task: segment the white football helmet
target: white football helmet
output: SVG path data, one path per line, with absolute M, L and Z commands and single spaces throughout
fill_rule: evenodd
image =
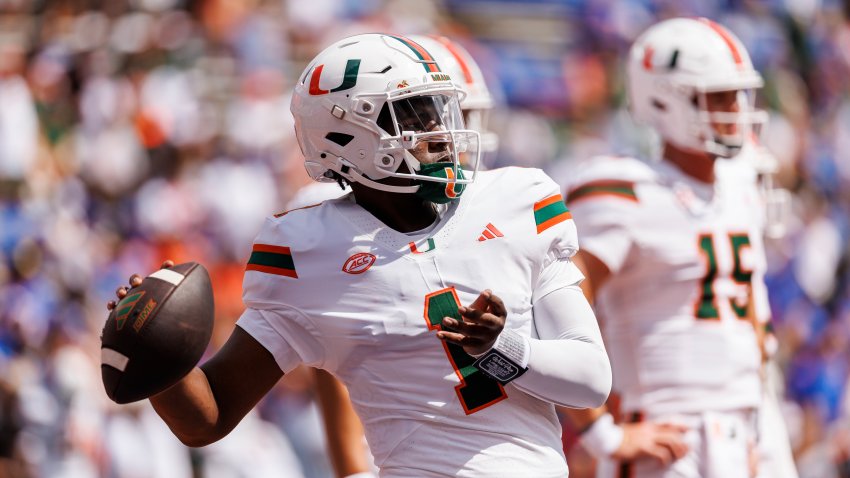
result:
M 635 119 L 654 128 L 664 140 L 682 148 L 703 151 L 722 157 L 733 157 L 757 130 L 756 126 L 766 122 L 766 113 L 754 109 L 755 90 L 763 85 L 762 77 L 754 68 L 746 50 L 738 38 L 725 28 L 705 18 L 677 18 L 660 22 L 647 30 L 636 40 L 630 51 L 627 68 L 627 86 L 630 109 Z M 738 111 L 720 112 L 708 112 L 706 93 L 736 91 Z M 720 134 L 713 125 L 730 124 L 737 126 L 734 133 Z
M 498 147 L 498 136 L 487 129 L 488 112 L 493 108 L 494 102 L 490 92 L 486 84 L 484 76 L 478 64 L 463 46 L 445 36 L 431 35 L 410 35 L 409 38 L 426 48 L 434 57 L 443 70 L 448 72 L 456 84 L 467 94 L 460 102 L 467 128 L 477 131 L 481 134 L 481 148 L 484 153 L 496 151 Z
M 480 157 L 480 134 L 464 127 L 459 102 L 464 94 L 426 48 L 407 38 L 385 34 L 361 34 L 338 41 L 321 52 L 304 71 L 294 90 L 291 106 L 298 141 L 305 158 L 305 166 L 310 176 L 317 181 L 334 181 L 337 174 L 350 182 L 357 182 L 382 191 L 413 194 L 426 182 L 445 184 L 445 193 L 451 198 L 474 180 Z M 417 180 L 412 184 L 401 184 L 397 181 L 378 181 L 391 177 Z M 473 173 L 466 179 L 459 167 L 461 160 Z

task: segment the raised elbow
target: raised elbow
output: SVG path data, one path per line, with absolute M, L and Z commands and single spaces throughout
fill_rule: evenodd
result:
M 194 427 L 190 430 L 178 430 L 171 428 L 172 433 L 176 436 L 181 443 L 188 447 L 197 448 L 206 446 L 216 442 L 228 434 L 215 428 L 216 427 Z
M 196 436 L 182 436 L 178 435 L 177 437 L 182 444 L 188 447 L 195 448 L 203 447 L 213 443 L 218 440 L 217 438 Z

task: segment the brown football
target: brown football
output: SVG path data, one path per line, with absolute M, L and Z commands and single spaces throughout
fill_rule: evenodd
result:
M 185 376 L 200 360 L 211 338 L 214 319 L 214 302 L 209 273 L 200 263 L 188 262 L 154 272 L 143 280 L 139 286 L 129 290 L 127 294 L 110 313 L 102 332 L 101 363 L 102 380 L 108 397 L 121 405 L 147 398 L 168 388 Z

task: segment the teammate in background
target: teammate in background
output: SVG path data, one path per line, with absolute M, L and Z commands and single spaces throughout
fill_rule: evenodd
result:
M 316 180 L 349 182 L 353 194 L 268 219 L 255 242 L 245 275 L 243 299 L 247 307 L 230 339 L 214 357 L 172 387 L 150 399 L 159 414 L 183 443 L 199 447 L 225 436 L 278 380 L 300 363 L 329 371 L 346 384 L 383 477 L 442 476 L 502 477 L 507 476 L 564 477 L 568 472 L 553 404 L 572 407 L 600 406 L 611 388 L 610 366 L 593 313 L 579 286 L 582 276 L 571 260 L 577 249 L 576 231 L 555 183 L 539 170 L 512 168 L 477 173 L 479 134 L 463 128 L 457 87 L 425 48 L 403 37 L 371 33 L 347 38 L 328 47 L 311 62 L 295 86 L 291 108 L 307 171 Z M 461 157 L 468 157 L 469 172 L 460 168 Z
M 736 478 L 757 476 L 756 415 L 762 397 L 760 335 L 769 314 L 763 277 L 766 266 L 762 243 L 763 219 L 752 167 L 725 159 L 736 156 L 766 115 L 754 108 L 754 92 L 763 82 L 739 40 L 726 29 L 708 19 L 671 19 L 654 25 L 637 39 L 629 54 L 627 86 L 631 110 L 635 119 L 654 128 L 663 141 L 663 160 L 652 164 L 631 158 L 595 158 L 584 164 L 568 186 L 567 202 L 581 230 L 582 249 L 577 260 L 588 278 L 583 285 L 603 322 L 624 422 L 618 426 L 606 409 L 565 411 L 582 433 L 581 442 L 600 462 L 597 476 Z

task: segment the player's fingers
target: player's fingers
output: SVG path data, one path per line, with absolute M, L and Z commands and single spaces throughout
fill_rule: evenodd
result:
M 668 422 L 662 422 L 657 424 L 658 429 L 664 431 L 677 433 L 681 435 L 689 431 L 689 427 L 683 424 L 672 423 Z
M 464 321 L 473 323 L 484 326 L 492 330 L 496 330 L 500 331 L 504 324 L 504 317 L 499 317 L 493 314 L 480 309 L 474 309 L 470 307 L 460 307 L 459 311 L 463 317 Z
M 670 465 L 673 461 L 673 455 L 672 451 L 668 448 L 664 446 L 660 445 L 655 445 L 646 449 L 645 452 L 648 456 L 656 460 L 660 465 L 665 466 Z
M 129 282 L 132 289 L 133 288 L 137 287 L 142 284 L 142 279 L 140 275 L 138 274 L 133 274 L 130 278 Z
M 169 259 L 170 260 L 166 260 L 162 263 L 161 268 L 170 268 L 174 266 L 174 261 Z
M 444 331 L 440 331 L 435 335 L 441 340 L 457 344 L 458 345 L 462 345 L 463 337 L 464 339 L 465 335 L 454 332 Z
M 472 309 L 483 310 L 487 310 L 487 306 L 489 305 L 489 298 L 492 293 L 490 289 L 486 289 L 481 292 L 474 302 L 468 307 Z
M 127 287 L 123 286 L 119 286 L 116 290 L 116 296 L 120 299 L 124 298 L 126 296 L 127 292 Z
M 451 317 L 443 317 L 442 325 L 451 329 L 456 332 L 469 336 L 484 338 L 489 338 L 489 335 L 492 335 L 489 328 L 475 323 L 458 321 L 458 320 Z
M 685 442 L 681 440 L 681 437 L 667 433 L 659 435 L 656 439 L 656 443 L 668 449 L 674 461 L 683 457 L 689 452 L 689 448 Z
M 108 302 L 107 303 L 107 309 L 111 311 L 113 309 L 117 306 L 116 301 L 112 300 Z
M 500 317 L 506 317 L 507 313 L 506 308 L 503 301 L 496 295 L 491 293 L 489 298 L 490 306 L 489 312 L 494 315 Z
M 475 323 L 479 323 L 481 321 L 481 317 L 485 314 L 484 308 L 463 307 L 463 306 L 458 309 L 464 320 Z

